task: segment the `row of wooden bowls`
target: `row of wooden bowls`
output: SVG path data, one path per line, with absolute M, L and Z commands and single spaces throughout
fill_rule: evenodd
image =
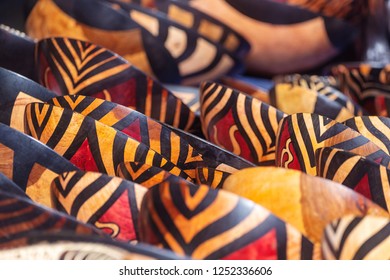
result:
M 26 77 L 0 67 L 0 258 L 91 259 L 355 259 L 388 259 L 390 135 L 390 121 L 387 117 L 387 67 L 338 65 L 329 77 L 292 75 L 279 77 L 269 92 L 258 90 L 242 92 L 251 87 L 238 80 L 224 79 L 226 83 L 202 82 L 199 91 L 199 111 L 194 110 L 154 78 L 167 82 L 198 83 L 207 79 L 215 79 L 235 68 L 235 63 L 223 63 L 242 60 L 249 48 L 240 36 L 226 27 L 217 44 L 199 30 L 192 33 L 177 23 L 171 22 L 163 15 L 133 4 L 76 1 L 39 0 L 28 21 L 29 33 L 48 38 L 35 41 L 3 28 L 0 33 L 5 42 L 2 51 L 11 50 L 0 63 Z M 93 38 L 107 42 L 113 50 L 120 45 L 135 52 L 117 54 L 91 42 Z M 181 10 L 192 11 L 192 6 L 169 0 L 172 17 Z M 197 36 L 197 44 L 190 48 L 181 41 L 169 41 L 177 36 Z M 216 47 L 213 58 L 200 53 L 205 44 Z M 20 67 L 21 59 L 15 60 L 15 53 L 22 53 L 26 68 Z M 197 55 L 211 59 L 199 67 Z M 57 29 L 71 34 L 50 34 Z M 106 20 L 112 22 L 111 29 L 107 29 Z M 235 37 L 235 48 L 228 44 Z M 47 16 L 54 11 L 59 17 Z M 205 16 L 215 25 L 218 21 Z

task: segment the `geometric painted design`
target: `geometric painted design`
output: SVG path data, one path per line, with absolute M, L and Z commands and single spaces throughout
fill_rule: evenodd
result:
M 345 121 L 343 124 L 355 130 L 361 134 L 380 147 L 385 152 L 390 155 L 390 118 L 377 116 L 363 116 L 361 117 L 356 117 Z
M 77 167 L 45 145 L 22 133 L 3 124 L 0 124 L 0 148 L 1 162 L 6 164 L 0 164 L 0 172 L 11 180 L 34 201 L 50 207 L 50 188 L 51 181 L 61 173 L 73 170 L 77 170 Z
M 193 178 L 195 177 L 195 171 L 196 167 L 210 164 L 215 167 L 220 163 L 209 160 L 204 162 L 201 155 L 196 152 L 193 147 L 180 137 L 173 132 L 167 127 L 156 121 L 132 109 L 104 100 L 81 95 L 73 96 L 68 95 L 55 98 L 47 102 L 59 107 L 71 109 L 73 111 L 92 118 L 104 124 L 122 132 L 134 139 L 142 143 L 172 162 Z
M 42 84 L 60 95 L 84 95 L 100 98 L 117 103 L 136 110 L 148 116 L 176 127 L 186 130 L 190 130 L 199 125 L 199 118 L 184 103 L 159 83 L 139 70 L 117 55 L 99 46 L 82 41 L 63 38 L 52 38 L 43 40 L 38 43 L 39 60 L 37 62 Z
M 214 189 L 218 189 L 222 188 L 223 185 L 225 180 L 232 174 L 230 173 L 210 168 L 204 167 L 200 167 L 196 169 L 196 183 L 199 185 L 206 185 Z
M 389 237 L 390 233 L 390 220 L 387 218 L 367 215 L 363 217 L 347 216 L 335 221 L 334 221 L 327 226 L 324 232 L 324 237 L 322 241 L 322 254 L 324 259 L 331 260 L 386 260 L 390 259 L 390 241 Z
M 318 176 L 340 183 L 350 188 L 376 203 L 388 212 L 390 208 L 390 170 L 384 166 L 358 155 L 341 150 L 330 148 L 322 148 L 317 150 L 316 154 L 317 170 Z
M 138 184 L 144 187 L 149 188 L 166 181 L 169 181 L 173 179 L 181 180 L 187 180 L 192 181 L 188 176 L 187 179 L 185 174 L 183 174 L 179 177 L 172 174 L 160 168 L 150 166 L 145 164 L 133 162 L 128 162 L 119 164 L 117 172 L 117 176 Z
M 258 165 L 274 165 L 275 159 L 275 149 L 276 135 L 280 122 L 284 116 L 284 113 L 256 99 L 234 90 L 215 83 L 203 83 L 201 90 L 201 117 L 203 133 L 209 141 L 234 153 Z
M 88 172 L 86 173 L 78 171 L 62 174 L 54 180 L 51 186 L 52 202 L 54 208 L 67 214 L 73 216 L 78 220 L 95 226 L 116 239 L 127 242 L 138 239 L 138 214 L 141 201 L 147 189 L 136 184 L 116 177 L 112 177 L 99 173 Z
M 0 92 L 0 122 L 22 132 L 25 132 L 25 122 L 24 117 L 25 107 L 28 103 L 35 102 L 46 101 L 54 97 L 56 95 L 33 81 L 0 67 L 0 85 L 1 83 Z
M 130 137 L 93 119 L 74 112 L 70 110 L 43 103 L 33 103 L 26 106 L 26 116 L 29 132 L 33 137 L 52 148 L 58 153 L 84 171 L 97 171 L 114 177 L 118 163 L 130 161 L 144 162 L 150 165 L 159 167 L 164 165 L 172 173 L 178 175 L 182 172 L 178 167 L 145 145 Z
M 29 198 L 23 190 L 7 177 L 2 173 L 0 171 L 0 191 L 2 191 L 13 195 L 20 196 L 24 198 L 29 199 Z
M 77 221 L 74 218 L 50 209 L 46 207 L 42 207 L 34 203 L 29 200 L 0 191 L 0 248 L 3 249 L 26 245 L 28 238 L 32 233 L 37 232 L 43 233 L 68 231 L 82 235 L 100 235 L 103 239 L 105 236 L 102 232 L 90 226 Z
M 160 14 L 141 7 L 135 4 L 120 2 L 115 2 L 124 12 L 128 14 L 130 19 L 135 23 L 140 25 L 151 33 L 157 41 L 164 45 L 165 48 L 173 59 L 173 62 L 177 67 L 180 77 L 180 83 L 186 85 L 196 85 L 205 80 L 213 80 L 229 73 L 235 73 L 242 70 L 242 61 L 237 58 L 220 44 L 215 42 L 197 30 L 185 26 Z M 210 30 L 213 28 L 209 25 L 206 29 Z
M 194 8 L 185 3 L 173 1 L 157 1 L 156 6 L 157 4 L 158 9 L 166 14 L 168 18 L 181 24 L 189 28 L 193 28 L 199 33 L 216 43 L 220 44 L 239 58 L 244 58 L 250 48 L 249 43 L 238 33 L 223 23 Z
M 214 190 L 206 186 L 190 186 L 183 182 L 166 182 L 149 189 L 144 198 L 140 213 L 140 241 L 162 247 L 173 251 L 180 255 L 187 255 L 195 259 L 313 259 L 314 245 L 294 228 L 273 215 L 266 209 L 256 205 L 250 201 L 222 190 Z
M 313 242 L 320 244 L 323 232 L 327 224 L 338 218 L 347 215 L 367 215 L 388 216 L 388 213 L 370 200 L 342 185 L 322 178 L 308 175 L 296 170 L 274 167 L 257 167 L 255 168 L 241 170 L 228 177 L 223 186 L 223 189 L 234 193 L 240 196 L 251 200 L 264 207 L 283 220 L 293 226 Z
M 276 161 L 276 166 L 300 170 L 311 175 L 316 175 L 316 164 L 315 153 L 317 149 L 324 147 L 330 147 L 345 150 L 368 158 L 386 166 L 390 166 L 390 156 L 367 138 L 350 128 L 340 123 L 334 121 L 326 117 L 314 114 L 300 113 L 285 117 L 280 124 L 277 138 Z

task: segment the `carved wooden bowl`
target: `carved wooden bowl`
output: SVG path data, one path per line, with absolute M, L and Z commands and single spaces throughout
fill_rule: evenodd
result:
M 168 18 L 179 23 L 185 27 L 194 29 L 199 33 L 216 43 L 221 45 L 240 59 L 244 59 L 249 52 L 250 46 L 247 40 L 238 33 L 222 22 L 198 10 L 183 2 L 175 1 L 157 1 L 156 4 L 158 9 L 166 14 Z
M 206 78 L 213 79 L 231 71 L 241 70 L 241 62 L 222 47 L 197 33 L 168 19 L 162 14 L 155 13 L 136 5 L 120 2 L 113 4 L 88 0 L 40 0 L 33 9 L 27 21 L 26 29 L 29 35 L 38 39 L 54 36 L 64 36 L 92 42 L 105 47 L 119 54 L 145 72 L 156 77 L 162 82 L 171 83 L 196 84 Z M 56 17 L 50 17 L 55 12 Z M 40 27 L 44 25 L 44 30 Z
M 279 122 L 283 119 L 284 113 L 267 104 L 233 89 L 214 83 L 206 82 L 202 85 L 200 102 L 201 104 L 201 117 L 203 133 L 209 141 L 218 145 L 258 165 L 274 165 L 275 157 L 275 141 Z
M 338 80 L 339 86 L 341 91 L 355 100 L 367 110 L 372 115 L 385 116 L 389 116 L 390 106 L 389 66 L 387 65 L 383 66 L 379 65 L 364 63 L 359 64 L 353 63 L 348 64 L 340 64 L 331 68 L 332 75 Z
M 166 181 L 171 182 L 169 181 L 176 180 L 187 180 L 188 183 L 193 180 L 189 177 L 185 178 L 176 176 L 160 168 L 148 165 L 143 163 L 131 162 L 125 162 L 127 163 L 122 163 L 118 165 L 117 172 L 117 176 L 133 182 L 138 184 L 146 188 L 150 188 L 156 185 Z
M 25 118 L 23 117 L 25 112 L 25 106 L 32 102 L 41 102 L 49 100 L 55 96 L 55 94 L 31 80 L 28 79 L 13 72 L 0 67 L 0 122 L 22 132 L 25 132 Z
M 367 114 L 365 110 L 353 100 L 337 89 L 338 87 L 338 83 L 336 79 L 332 76 L 326 76 L 306 75 L 295 74 L 291 75 L 279 76 L 274 79 L 276 84 L 283 84 L 287 83 L 293 86 L 298 86 L 307 89 L 315 90 L 319 94 L 325 97 L 329 100 L 337 103 L 346 109 L 350 112 L 355 116 L 359 116 Z M 284 102 L 281 95 L 278 101 Z M 274 95 L 277 97 L 277 93 L 276 89 Z
M 53 179 L 63 172 L 77 170 L 77 167 L 45 145 L 22 133 L 3 124 L 0 124 L 0 172 L 15 183 L 19 187 L 33 200 L 46 206 L 51 206 L 50 195 L 50 185 Z
M 195 179 L 195 169 L 201 166 L 205 166 L 222 170 L 240 169 L 240 163 L 244 167 L 249 165 L 244 165 L 242 159 L 241 161 L 236 157 L 229 161 L 220 161 L 219 159 L 223 153 L 220 149 L 218 150 L 212 146 L 206 144 L 204 149 L 201 147 L 198 152 L 198 139 L 188 133 L 184 132 L 180 135 L 170 127 L 164 124 L 147 117 L 139 112 L 123 106 L 107 101 L 90 97 L 82 96 L 65 96 L 52 99 L 48 103 L 65 108 L 71 109 L 75 112 L 88 116 L 98 121 L 114 128 L 126 134 L 149 147 L 171 161 L 183 170 L 187 172 L 191 178 Z M 185 136 L 193 140 L 194 145 L 185 139 Z
M 341 149 L 355 153 L 385 165 L 389 167 L 390 161 L 390 156 L 376 145 L 368 139 L 354 130 L 342 124 L 325 117 L 314 114 L 299 113 L 285 117 L 281 123 L 278 131 L 276 149 L 276 166 L 300 170 L 311 175 L 316 175 L 316 170 L 315 153 L 317 149 L 324 147 L 331 147 Z
M 324 259 L 331 260 L 388 260 L 390 257 L 390 253 L 388 249 L 390 245 L 389 241 L 390 220 L 387 218 L 368 215 L 364 217 L 346 216 L 329 224 L 324 232 L 324 237 L 322 241 L 322 254 Z
M 246 60 L 247 66 L 251 72 L 271 75 L 283 73 L 288 73 L 306 70 L 320 65 L 336 55 L 353 40 L 358 30 L 354 25 L 342 20 L 328 17 L 297 7 L 276 1 L 266 0 L 262 1 L 240 0 L 212 0 L 190 1 L 191 6 L 221 21 L 242 35 L 251 44 L 251 50 Z
M 91 235 L 100 236 L 103 238 L 109 238 L 99 230 L 90 225 L 85 224 L 78 221 L 72 217 L 39 205 L 30 200 L 1 191 L 0 192 L 0 210 L 2 214 L 0 217 L 0 249 L 7 249 L 19 246 L 23 246 L 28 244 L 28 237 L 35 232 L 44 233 L 54 233 L 67 231 L 82 235 Z
M 379 164 L 373 161 L 352 153 L 332 148 L 321 148 L 316 151 L 316 159 L 317 175 L 324 178 L 340 183 L 350 188 L 376 203 L 384 209 L 388 211 L 390 207 L 390 170 L 385 166 Z
M 304 113 L 312 113 L 328 117 L 339 122 L 341 122 L 354 117 L 356 113 L 361 115 L 362 110 L 354 110 L 358 108 L 355 106 L 351 108 L 352 101 L 343 106 L 332 98 L 336 95 L 327 96 L 319 91 L 305 87 L 288 83 L 279 83 L 272 88 L 270 92 L 270 104 L 287 114 Z M 326 90 L 329 89 L 331 94 L 333 90 L 329 87 L 322 89 Z
M 199 119 L 194 112 L 179 99 L 159 83 L 139 70 L 117 55 L 96 45 L 77 40 L 62 38 L 50 38 L 39 41 L 37 48 L 38 56 L 37 64 L 40 80 L 44 85 L 59 95 L 85 95 L 105 99 L 129 107 L 155 119 L 185 130 L 197 132 L 200 125 Z
M 149 189 L 144 198 L 140 212 L 140 231 L 141 241 L 172 250 L 180 255 L 187 255 L 195 259 L 311 259 L 316 256 L 314 245 L 293 227 L 279 219 L 264 208 L 246 199 L 222 190 L 214 190 L 206 186 L 190 186 L 182 182 L 177 183 L 164 183 Z
M 143 244 L 128 244 L 121 242 L 117 242 L 107 238 L 97 237 L 89 235 L 77 234 L 67 231 L 66 232 L 48 233 L 33 232 L 25 237 L 27 243 L 22 246 L 9 249 L 4 249 L 0 251 L 0 259 L 5 260 L 157 260 L 170 260 L 183 259 L 172 252 Z
M 93 119 L 74 112 L 70 110 L 43 103 L 32 103 L 27 105 L 26 110 L 26 116 L 29 132 L 33 137 L 52 148 L 61 155 L 84 171 L 97 171 L 109 175 L 114 176 L 119 163 L 130 161 L 143 162 L 150 165 L 159 167 L 163 166 L 174 175 L 180 175 L 183 171 L 174 164 L 144 144 L 127 135 Z
M 223 185 L 225 180 L 231 175 L 231 173 L 206 167 L 200 167 L 196 169 L 196 183 L 199 185 L 206 185 L 214 189 L 218 189 L 222 188 Z
M 228 177 L 223 185 L 223 189 L 249 199 L 261 205 L 286 222 L 292 225 L 313 242 L 320 242 L 325 226 L 332 221 L 345 215 L 351 214 L 356 215 L 363 215 L 370 214 L 382 216 L 388 216 L 388 213 L 383 209 L 369 200 L 340 184 L 327 180 L 309 175 L 299 171 L 273 167 L 258 167 L 241 170 Z
M 356 117 L 348 120 L 344 122 L 345 125 L 357 131 L 364 136 L 381 148 L 385 152 L 390 155 L 390 119 L 386 117 L 370 116 L 363 116 L 361 117 Z
M 70 172 L 62 174 L 52 182 L 51 187 L 52 207 L 74 217 L 81 222 L 88 223 L 93 225 L 116 239 L 127 242 L 134 240 L 138 240 L 138 218 L 140 205 L 143 197 L 147 189 L 141 186 L 117 177 L 112 177 L 99 173 L 77 171 L 79 172 Z
M 249 83 L 245 81 L 238 78 L 227 76 L 225 76 L 220 79 L 221 83 L 227 87 L 232 88 L 249 95 L 265 103 L 270 104 L 270 99 L 268 91 L 264 89 Z

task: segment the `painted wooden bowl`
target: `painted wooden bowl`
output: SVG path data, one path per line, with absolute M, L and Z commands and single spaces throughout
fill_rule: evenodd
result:
M 75 171 L 62 174 L 53 181 L 51 185 L 51 195 L 53 208 L 75 217 L 79 221 L 93 225 L 114 238 L 123 241 L 127 242 L 138 239 L 138 219 L 140 204 L 147 189 L 141 186 L 117 177 L 112 177 L 99 173 Z
M 334 77 L 330 76 L 302 75 L 298 74 L 276 77 L 274 82 L 277 84 L 282 84 L 287 83 L 293 86 L 298 86 L 307 89 L 315 90 L 317 93 L 331 101 L 336 102 L 338 105 L 343 107 L 350 112 L 355 116 L 367 115 L 367 113 L 362 107 L 353 100 L 337 89 L 338 85 L 337 81 Z
M 324 259 L 331 260 L 387 260 L 390 258 L 390 254 L 388 249 L 390 245 L 389 242 L 390 220 L 387 218 L 367 215 L 369 216 L 361 217 L 347 216 L 333 222 L 328 225 L 324 233 L 324 237 L 322 243 L 322 254 Z
M 231 71 L 241 70 L 241 62 L 220 46 L 212 42 L 199 34 L 176 23 L 163 16 L 129 3 L 118 2 L 113 5 L 108 2 L 98 2 L 91 0 L 40 0 L 35 6 L 27 20 L 26 29 L 29 35 L 38 39 L 54 36 L 64 36 L 92 42 L 105 47 L 117 53 L 145 72 L 156 77 L 162 82 L 171 83 L 196 84 L 205 78 L 212 79 Z M 55 18 L 50 17 L 53 13 L 57 14 Z
M 148 116 L 176 127 L 196 133 L 200 125 L 199 119 L 193 111 L 174 95 L 151 77 L 145 74 L 117 55 L 96 45 L 82 41 L 63 38 L 50 38 L 39 41 L 37 46 L 38 58 L 36 62 L 39 70 L 39 80 L 45 86 L 60 95 L 85 95 L 105 99 L 134 109 Z
M 174 96 L 175 96 L 179 99 L 190 108 L 193 113 L 194 111 L 196 115 L 200 115 L 199 91 L 199 87 L 189 86 L 176 85 L 168 84 L 164 84 L 165 87 L 172 92 Z
M 250 46 L 247 40 L 238 33 L 222 22 L 196 9 L 185 3 L 177 1 L 156 1 L 157 8 L 161 11 L 167 14 L 168 18 L 177 22 L 189 28 L 195 29 L 199 33 L 216 43 L 220 44 L 232 53 L 241 59 L 244 59 L 249 52 Z
M 185 178 L 176 176 L 160 168 L 148 165 L 143 163 L 131 162 L 127 162 L 125 163 L 119 163 L 117 170 L 117 176 L 141 185 L 142 187 L 149 188 L 166 181 L 170 181 L 174 179 L 181 180 L 186 180 L 190 183 L 192 181 L 190 177 Z
M 120 55 L 146 73 L 159 77 L 163 80 L 167 79 L 170 82 L 179 82 L 180 80 L 177 67 L 174 62 L 174 59 L 164 46 L 150 33 L 128 17 L 126 13 L 120 10 L 110 7 L 109 3 L 103 1 L 75 0 L 70 1 L 60 0 L 39 0 L 33 8 L 26 22 L 26 31 L 28 35 L 36 39 L 41 39 L 49 37 L 58 36 L 68 37 L 86 41 L 90 41 L 111 50 Z
M 18 196 L 22 197 L 26 199 L 30 199 L 22 189 L 7 177 L 2 173 L 0 171 L 0 191 L 2 191 L 11 195 Z
M 264 208 L 246 199 L 222 190 L 214 190 L 206 186 L 190 186 L 182 182 L 177 183 L 164 183 L 149 189 L 144 198 L 140 212 L 140 231 L 141 241 L 171 250 L 180 255 L 187 255 L 195 259 L 302 259 L 311 259 L 316 256 L 314 245 L 293 227 L 277 218 Z
M 200 166 L 206 166 L 223 170 L 233 169 L 239 169 L 241 164 L 237 157 L 228 162 L 219 160 L 220 157 L 215 155 L 224 153 L 207 144 L 205 149 L 198 149 L 196 138 L 187 133 L 183 132 L 184 135 L 180 135 L 170 127 L 164 124 L 147 117 L 139 112 L 123 106 L 107 101 L 90 97 L 80 96 L 64 96 L 52 99 L 48 103 L 61 107 L 71 109 L 76 112 L 83 114 L 118 130 L 141 142 L 171 161 L 189 174 L 193 178 L 195 178 L 195 169 Z M 184 136 L 194 139 L 195 145 L 190 144 Z
M 25 106 L 30 103 L 35 102 L 43 102 L 55 97 L 56 95 L 33 81 L 13 72 L 0 67 L 0 122 L 22 132 L 25 132 L 25 118 L 23 117 L 25 112 Z
M 227 178 L 222 189 L 229 191 L 258 203 L 270 211 L 275 215 L 293 226 L 312 241 L 317 243 L 321 242 L 323 231 L 327 224 L 336 219 L 349 214 L 358 215 L 362 216 L 367 214 L 371 214 L 381 216 L 388 216 L 388 213 L 383 209 L 369 200 L 340 184 L 331 181 L 306 174 L 300 171 L 274 167 L 257 167 L 238 171 Z
M 53 179 L 63 172 L 77 170 L 77 167 L 45 145 L 22 133 L 3 124 L 0 124 L 0 172 L 15 183 L 19 187 L 33 200 L 46 206 L 51 207 L 50 194 L 50 185 Z
M 257 74 L 267 74 L 271 75 L 301 71 L 313 68 L 320 65 L 335 56 L 354 39 L 358 29 L 351 24 L 343 20 L 323 16 L 304 9 L 276 1 L 266 0 L 259 1 L 245 0 L 216 0 L 212 1 L 204 0 L 190 1 L 191 6 L 221 21 L 242 35 L 250 43 L 251 47 L 246 63 L 250 71 Z
M 68 232 L 44 233 L 38 233 L 34 232 L 27 236 L 26 240 L 27 245 L 19 247 L 0 251 L 0 259 L 5 260 L 96 260 L 174 260 L 183 259 L 172 252 L 144 244 L 129 244 L 122 242 L 118 242 L 111 239 L 104 238 L 88 235 L 77 234 L 67 231 Z
M 319 176 L 342 184 L 350 188 L 376 203 L 388 212 L 390 208 L 390 170 L 385 166 L 379 164 L 373 161 L 349 152 L 332 148 L 321 148 L 316 151 L 316 158 L 317 176 Z
M 331 74 L 338 80 L 341 91 L 352 98 L 361 105 L 372 115 L 389 116 L 390 97 L 389 74 L 389 65 L 384 66 L 366 63 L 356 64 L 350 63 L 352 64 L 340 64 L 331 68 Z
M 196 183 L 199 185 L 205 185 L 210 187 L 214 189 L 218 189 L 222 188 L 223 185 L 225 180 L 231 175 L 231 173 L 218 170 L 211 168 L 204 167 L 200 167 L 196 169 Z
M 150 165 L 159 167 L 164 165 L 173 175 L 180 175 L 183 171 L 171 162 L 144 144 L 130 137 L 123 133 L 90 118 L 66 109 L 47 104 L 39 103 L 31 103 L 26 106 L 26 116 L 29 133 L 35 138 L 53 149 L 62 156 L 84 171 L 95 171 L 114 176 L 119 163 L 130 161 L 143 162 Z
M 274 165 L 275 157 L 275 141 L 279 122 L 283 119 L 284 113 L 269 105 L 247 95 L 230 88 L 225 87 L 216 83 L 205 82 L 202 86 L 201 91 L 201 117 L 203 133 L 209 141 L 218 145 L 258 165 Z
M 243 61 L 233 53 L 220 44 L 215 42 L 196 30 L 188 28 L 174 20 L 169 19 L 164 13 L 156 12 L 142 7 L 138 5 L 114 0 L 109 0 L 113 3 L 113 7 L 119 6 L 123 10 L 129 15 L 131 20 L 135 22 L 150 32 L 158 41 L 162 43 L 173 58 L 179 72 L 180 78 L 180 83 L 186 85 L 197 85 L 205 80 L 213 80 L 226 74 L 236 74 L 244 71 Z M 171 82 L 161 79 L 159 79 L 163 82 Z
M 142 143 L 161 155 L 176 165 L 188 174 L 191 178 L 195 178 L 195 169 L 199 166 L 203 166 L 207 164 L 199 153 L 190 145 L 169 129 L 160 123 L 146 116 L 139 112 L 123 106 L 114 103 L 91 97 L 81 96 L 65 96 L 52 99 L 48 103 L 80 113 L 115 129 Z M 217 162 L 209 160 L 211 166 L 218 166 Z
M 381 148 L 385 152 L 390 155 L 390 119 L 386 117 L 368 116 L 363 116 L 361 117 L 356 117 L 348 120 L 344 122 L 345 125 L 357 131 L 364 136 Z
M 338 103 L 320 94 L 314 90 L 300 86 L 296 86 L 288 83 L 281 83 L 273 87 L 270 94 L 271 105 L 277 108 L 287 114 L 306 113 L 312 113 L 328 117 L 329 118 L 341 122 L 346 120 L 355 116 L 352 112 Z
M 68 231 L 66 232 L 51 233 L 33 232 L 25 237 L 27 245 L 10 249 L 0 250 L 0 259 L 5 260 L 157 260 L 155 259 L 164 260 L 183 259 L 172 252 L 143 244 L 128 244 L 121 242 L 117 242 L 110 239 L 88 235 L 76 234 Z
M 4 192 L 0 191 L 0 211 L 2 214 L 0 217 L 0 249 L 7 249 L 29 244 L 28 243 L 28 237 L 35 232 L 44 233 L 52 233 L 68 231 L 78 234 L 101 236 L 101 238 L 110 238 L 99 230 L 90 225 L 85 224 L 78 221 L 72 217 L 39 205 L 27 199 L 18 196 L 14 196 Z
M 314 114 L 301 113 L 285 117 L 281 123 L 278 131 L 276 149 L 276 166 L 300 170 L 311 175 L 316 175 L 316 168 L 315 153 L 317 149 L 324 147 L 331 147 L 345 150 L 363 156 L 380 163 L 386 166 L 390 166 L 390 156 L 378 146 L 362 135 L 354 130 L 342 124 L 325 117 Z

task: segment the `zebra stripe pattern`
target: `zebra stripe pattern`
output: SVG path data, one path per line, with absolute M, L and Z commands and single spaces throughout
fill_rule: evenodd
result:
M 368 158 L 389 167 L 390 161 L 390 156 L 367 138 L 350 128 L 342 124 L 325 117 L 313 114 L 308 114 L 303 113 L 291 115 L 283 119 L 280 126 L 277 139 L 276 162 L 276 166 L 300 170 L 308 174 L 317 175 L 315 155 L 316 150 L 323 147 L 331 147 L 345 150 Z
M 168 128 L 160 123 L 136 111 L 114 103 L 91 97 L 83 96 L 63 96 L 52 99 L 47 103 L 60 107 L 70 109 L 81 114 L 92 118 L 102 123 L 126 134 L 132 138 L 144 144 L 175 164 L 193 178 L 195 178 L 195 170 L 198 166 L 202 166 L 206 164 L 210 164 L 217 167 L 217 162 L 208 161 L 204 162 L 202 156 L 194 150 L 195 149 L 182 138 L 177 135 Z
M 388 210 L 390 206 L 390 170 L 384 166 L 360 156 L 341 150 L 330 148 L 321 148 L 316 151 L 316 163 L 318 176 L 340 183 L 350 188 L 376 203 L 384 209 Z
M 294 228 L 282 221 L 260 206 L 256 205 L 250 201 L 222 190 L 214 190 L 206 186 L 189 186 L 183 182 L 177 183 L 164 183 L 149 189 L 144 198 L 140 213 L 140 231 L 141 241 L 169 249 L 180 255 L 187 255 L 197 259 L 313 259 L 314 245 Z
M 203 167 L 201 167 L 196 170 L 197 171 L 196 182 L 199 185 L 206 185 L 214 189 L 221 189 L 225 181 L 231 174 L 231 173 L 226 172 L 218 170 L 211 168 Z
M 53 179 L 63 172 L 77 170 L 77 167 L 45 145 L 26 135 L 3 124 L 0 124 L 0 172 L 6 177 L 11 180 L 34 201 L 44 205 L 50 207 L 51 203 L 50 198 L 50 185 Z
M 346 216 L 329 224 L 326 228 L 322 244 L 322 254 L 324 259 L 331 260 L 386 260 L 390 259 L 390 250 L 389 252 L 390 241 L 389 237 L 390 233 L 390 220 L 387 218 L 372 216 L 357 217 L 351 216 Z
M 174 178 L 191 181 L 191 179 L 184 174 L 180 177 L 174 175 L 160 168 L 155 167 L 151 166 L 141 163 L 132 162 L 123 163 L 119 164 L 117 171 L 117 176 L 133 182 L 143 186 L 143 187 L 150 188 L 154 186 L 163 182 L 172 180 Z
M 67 214 L 73 216 L 80 221 L 91 224 L 117 239 L 126 242 L 138 239 L 138 215 L 141 201 L 147 189 L 130 182 L 116 177 L 111 177 L 100 173 L 84 172 L 78 172 L 71 172 L 62 174 L 54 180 L 51 185 L 52 203 L 54 208 Z
M 64 109 L 47 104 L 37 103 L 33 103 L 26 106 L 26 117 L 30 134 L 35 138 L 50 147 L 84 171 L 97 171 L 108 175 L 115 176 L 116 169 L 119 163 L 129 161 L 144 162 L 147 164 L 158 167 L 163 166 L 174 175 L 180 175 L 182 171 L 175 165 L 145 145 L 112 128 L 109 127 L 88 117 L 85 117 L 68 109 Z
M 274 165 L 275 157 L 275 149 L 276 135 L 279 123 L 285 115 L 282 112 L 258 100 L 237 91 L 215 83 L 207 83 L 202 84 L 201 93 L 201 117 L 203 133 L 208 140 L 258 165 Z
M 37 49 L 39 61 L 37 61 L 40 77 L 40 82 L 46 87 L 54 91 L 59 95 L 85 95 L 105 99 L 134 109 L 150 117 L 188 131 L 199 125 L 199 118 L 179 99 L 157 82 L 137 69 L 114 53 L 96 45 L 78 40 L 63 38 L 51 38 L 39 41 Z
M 50 209 L 46 207 L 42 207 L 26 199 L 8 194 L 0 191 L 0 211 L 2 214 L 0 217 L 0 249 L 13 248 L 19 246 L 27 245 L 28 238 L 33 232 L 48 233 L 62 232 L 65 231 L 73 232 L 82 235 L 97 235 L 103 238 L 108 238 L 98 230 L 90 226 L 77 221 L 74 218 Z
M 390 155 L 390 137 L 389 139 L 390 131 L 390 119 L 385 117 L 369 116 L 364 116 L 362 117 L 356 117 L 348 120 L 344 122 L 345 125 L 353 129 L 361 134 L 377 145 L 379 147 L 388 154 Z

